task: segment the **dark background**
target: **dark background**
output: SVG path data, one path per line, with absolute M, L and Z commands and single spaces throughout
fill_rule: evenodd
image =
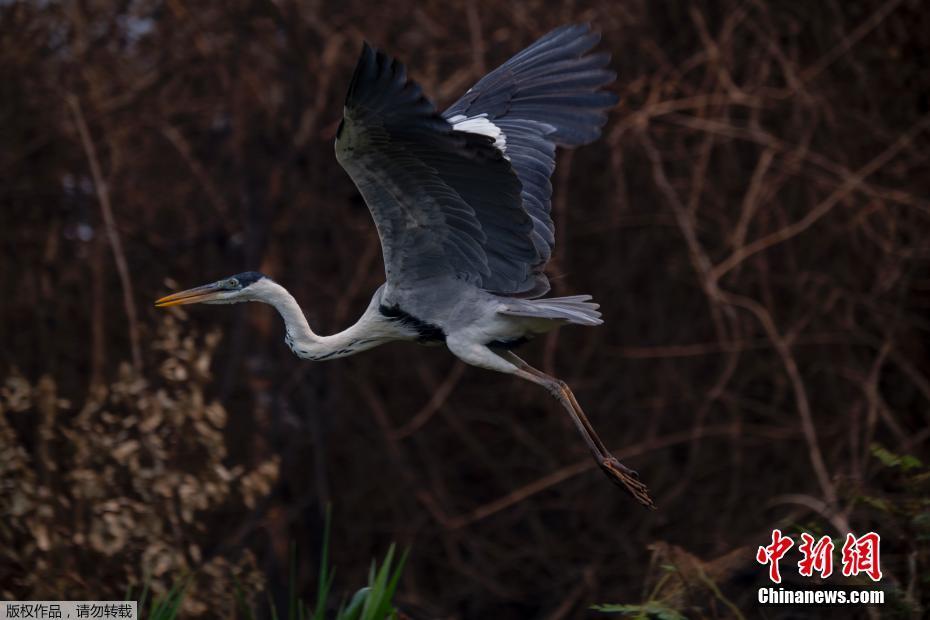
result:
M 331 503 L 338 593 L 360 587 L 369 563 L 394 541 L 411 549 L 398 600 L 414 618 L 566 618 L 586 616 L 589 604 L 656 600 L 691 617 L 782 616 L 753 602 L 766 573 L 752 558 L 774 528 L 843 537 L 847 530 L 880 532 L 887 604 L 871 616 L 916 617 L 928 602 L 930 515 L 927 499 L 930 422 L 930 262 L 930 9 L 925 2 L 668 2 L 226 1 L 0 2 L 0 377 L 0 598 L 119 598 L 148 577 L 160 592 L 187 571 L 197 570 L 185 615 L 231 618 L 237 582 L 262 606 L 286 588 L 288 546 L 297 545 L 300 593 L 313 599 L 324 508 Z M 360 313 L 383 278 L 379 243 L 365 206 L 332 154 L 342 99 L 363 38 L 395 54 L 443 108 L 486 72 L 558 24 L 592 22 L 613 58 L 619 101 L 599 142 L 559 156 L 553 201 L 558 243 L 549 271 L 555 294 L 590 293 L 603 305 L 603 327 L 562 329 L 524 348 L 524 358 L 570 383 L 604 440 L 650 484 L 660 510 L 643 510 L 595 470 L 583 443 L 558 405 L 537 387 L 461 365 L 447 351 L 399 344 L 322 365 L 294 358 L 273 310 L 255 305 L 155 311 L 153 298 L 248 269 L 262 269 L 293 292 L 321 334 L 343 329 Z M 797 576 L 795 547 L 781 564 L 789 582 L 818 585 Z M 868 583 L 834 576 L 839 586 Z

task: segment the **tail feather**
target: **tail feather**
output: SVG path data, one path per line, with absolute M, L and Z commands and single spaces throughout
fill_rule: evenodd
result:
M 602 324 L 601 314 L 598 310 L 599 305 L 591 301 L 592 295 L 577 295 L 565 297 L 528 300 L 520 299 L 508 299 L 503 309 L 499 310 L 501 314 L 524 317 L 562 320 L 572 323 L 592 326 Z

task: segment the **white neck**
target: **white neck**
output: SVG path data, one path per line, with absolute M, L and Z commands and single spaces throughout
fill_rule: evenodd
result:
M 357 322 L 345 330 L 329 336 L 324 336 L 314 333 L 296 300 L 285 288 L 269 279 L 265 278 L 249 287 L 250 300 L 263 302 L 273 306 L 284 320 L 286 329 L 285 342 L 299 357 L 316 361 L 328 360 L 351 355 L 375 347 L 388 341 L 396 339 L 396 334 L 378 312 L 375 298 Z

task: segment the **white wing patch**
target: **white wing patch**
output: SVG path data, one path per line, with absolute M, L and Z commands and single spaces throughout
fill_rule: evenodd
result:
M 455 115 L 446 120 L 451 123 L 454 130 L 487 136 L 494 139 L 494 146 L 509 160 L 506 154 L 506 136 L 500 128 L 487 119 L 487 114 L 482 114 L 472 117 L 467 117 L 464 115 Z

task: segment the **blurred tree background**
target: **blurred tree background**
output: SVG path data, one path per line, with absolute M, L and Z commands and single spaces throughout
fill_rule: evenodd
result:
M 0 598 L 122 598 L 127 586 L 149 580 L 162 591 L 187 571 L 197 571 L 185 615 L 232 618 L 235 588 L 280 599 L 287 586 L 288 546 L 299 548 L 298 586 L 311 599 L 325 505 L 332 504 L 336 587 L 344 591 L 393 540 L 412 549 L 398 599 L 413 618 L 573 618 L 595 603 L 660 601 L 690 617 L 778 616 L 753 602 L 766 573 L 753 557 L 775 527 L 841 537 L 848 531 L 881 533 L 886 617 L 918 617 L 929 601 L 930 433 L 930 6 L 920 0 L 825 2 L 592 0 L 575 2 L 317 1 L 0 1 L 0 292 Z M 649 483 L 660 510 L 645 512 L 598 473 L 566 416 L 540 388 L 459 364 L 447 351 L 396 344 L 330 364 L 302 363 L 286 348 L 277 315 L 256 305 L 157 312 L 150 301 L 166 292 L 255 268 L 294 291 L 316 329 L 327 334 L 349 325 L 383 279 L 380 249 L 367 209 L 332 154 L 342 100 L 363 38 L 399 57 L 442 108 L 489 70 L 558 24 L 592 22 L 612 55 L 620 100 L 599 143 L 559 155 L 553 203 L 558 243 L 550 271 L 556 294 L 591 292 L 603 306 L 604 327 L 564 329 L 525 347 L 525 358 L 570 383 L 604 439 Z M 789 584 L 817 585 L 799 577 L 790 553 L 782 567 Z

